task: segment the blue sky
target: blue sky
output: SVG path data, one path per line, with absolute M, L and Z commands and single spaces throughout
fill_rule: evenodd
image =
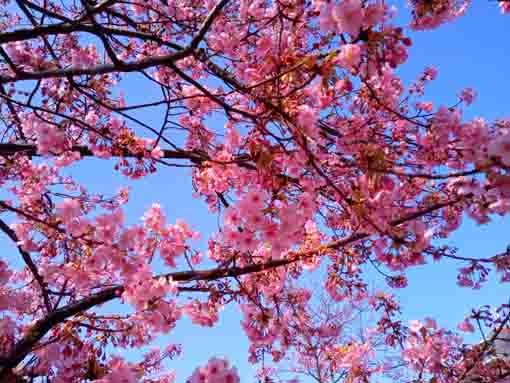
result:
M 493 1 L 473 1 L 465 16 L 436 30 L 412 34 L 413 45 L 410 49 L 408 62 L 400 68 L 401 76 L 407 80 L 412 80 L 423 65 L 434 65 L 438 71 L 438 76 L 428 89 L 426 98 L 434 103 L 443 102 L 450 105 L 455 102 L 456 92 L 465 87 L 473 87 L 478 95 L 476 102 L 465 111 L 465 118 L 479 116 L 490 120 L 495 118 L 510 117 L 510 100 L 507 91 L 510 81 L 507 74 L 510 67 L 510 51 L 504 47 L 510 39 L 510 18 L 498 14 L 497 3 Z M 465 290 L 455 287 L 455 272 L 458 266 L 455 262 L 448 262 L 416 268 L 409 273 L 409 287 L 399 292 L 405 311 L 405 316 L 418 318 L 427 315 L 437 316 L 443 325 L 455 325 L 470 308 L 485 303 L 501 303 L 509 298 L 510 288 L 506 285 L 490 284 L 480 291 Z M 470 257 L 487 256 L 504 250 L 510 242 L 510 219 L 506 217 L 494 217 L 493 223 L 485 226 L 480 226 L 466 218 L 460 229 L 445 242 L 458 246 L 460 255 Z
M 434 103 L 455 104 L 457 92 L 468 86 L 474 88 L 478 95 L 476 102 L 466 112 L 466 117 L 482 116 L 489 120 L 498 117 L 510 117 L 509 77 L 510 51 L 507 46 L 510 39 L 510 18 L 500 16 L 496 1 L 475 0 L 465 16 L 435 31 L 421 32 L 412 35 L 413 45 L 410 49 L 408 62 L 398 70 L 407 83 L 415 79 L 425 66 L 434 65 L 438 70 L 438 78 L 428 87 L 427 98 Z M 471 308 L 484 303 L 500 303 L 510 297 L 510 286 L 491 283 L 479 291 L 461 289 L 456 286 L 456 270 L 459 265 L 452 262 L 444 261 L 440 263 L 419 267 L 408 272 L 409 285 L 406 289 L 398 291 L 406 319 L 420 319 L 426 316 L 436 317 L 441 325 L 455 326 Z M 206 329 L 193 326 L 186 320 L 181 320 L 173 333 L 160 339 L 159 344 L 180 343 L 185 346 L 183 357 L 167 365 L 177 371 L 178 381 L 183 381 L 192 372 L 193 368 L 206 362 L 212 356 L 227 356 L 240 371 L 242 382 L 253 382 L 253 368 L 246 362 L 248 344 L 239 324 L 239 316 L 234 306 L 229 306 L 221 313 L 219 325 L 212 329 Z M 191 197 L 190 170 L 186 169 L 165 170 L 140 181 L 129 182 L 132 198 L 127 206 L 128 219 L 135 223 L 152 202 L 160 202 L 170 221 L 181 218 L 203 233 L 206 239 L 208 233 L 216 230 L 216 216 L 208 214 L 205 203 Z M 466 220 L 459 231 L 448 239 L 447 243 L 457 246 L 461 255 L 470 257 L 489 256 L 505 249 L 510 242 L 510 218 L 496 217 L 491 224 L 481 227 L 472 222 Z M 113 173 L 110 164 L 95 160 L 90 160 L 69 171 L 91 189 L 112 193 L 120 186 L 126 184 L 126 180 L 118 174 Z M 125 89 L 126 97 L 129 101 L 148 100 L 150 90 L 139 89 L 134 83 L 129 83 Z M 0 241 L 0 249 L 9 259 L 18 256 L 12 246 L 2 237 Z M 158 121 L 158 110 L 154 109 L 153 116 L 143 115 L 144 119 Z M 404 15 L 407 11 L 402 5 L 398 11 Z

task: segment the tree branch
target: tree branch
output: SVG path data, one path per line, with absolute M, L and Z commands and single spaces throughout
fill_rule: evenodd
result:
M 187 48 L 181 51 L 166 55 L 149 57 L 140 60 L 125 63 L 119 66 L 114 64 L 102 64 L 84 68 L 75 66 L 62 69 L 52 69 L 33 72 L 22 72 L 18 75 L 13 77 L 0 76 L 0 84 L 28 80 L 36 80 L 50 78 L 62 78 L 71 76 L 92 75 L 115 73 L 124 73 L 140 71 L 154 66 L 163 65 L 178 61 L 191 55 L 191 50 Z
M 24 250 L 18 243 L 19 239 L 16 234 L 4 221 L 0 219 L 0 230 L 4 232 L 16 245 L 25 263 L 36 280 L 40 287 L 45 307 L 48 313 L 52 309 L 50 300 L 46 288 L 47 284 L 46 283 L 38 271 L 37 267 L 34 263 L 28 252 Z
M 21 72 L 14 77 L 0 76 L 0 84 L 11 83 L 26 80 L 38 80 L 48 78 L 59 78 L 86 75 L 93 75 L 115 73 L 125 73 L 139 71 L 160 65 L 166 65 L 174 63 L 191 55 L 198 46 L 205 36 L 215 19 L 229 0 L 221 0 L 208 15 L 199 30 L 197 34 L 193 37 L 189 46 L 183 49 L 167 55 L 149 57 L 136 61 L 119 64 L 102 64 L 85 68 L 74 66 L 63 69 L 51 69 L 33 72 Z M 62 29 L 72 31 L 80 27 L 82 31 L 84 26 L 77 26 L 74 24 L 58 24 L 55 26 L 47 26 L 38 28 L 26 29 L 21 29 L 17 31 L 0 34 L 0 43 L 16 41 L 52 34 L 57 34 L 62 33 Z M 86 31 L 97 35 L 99 31 L 92 26 Z
M 221 0 L 210 12 L 200 28 L 199 31 L 192 40 L 190 44 L 190 50 L 195 50 L 203 39 L 211 26 L 214 20 L 219 14 L 224 7 L 230 0 Z
M 7 143 L 0 143 L 0 155 L 12 155 L 18 153 L 22 153 L 28 156 L 38 156 L 37 147 L 36 145 L 29 144 Z M 190 150 L 170 150 L 166 149 L 162 150 L 163 154 L 163 158 L 170 159 L 187 159 L 194 163 L 198 163 L 207 160 L 201 152 Z M 80 153 L 81 157 L 95 157 L 94 153 L 86 146 L 76 145 L 69 150 Z M 122 149 L 118 155 L 118 156 L 125 157 L 141 157 L 141 156 L 134 154 L 127 149 Z

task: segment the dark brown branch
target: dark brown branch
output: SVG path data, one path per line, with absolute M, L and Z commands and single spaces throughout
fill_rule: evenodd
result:
M 179 45 L 166 41 L 153 34 L 130 30 L 121 29 L 97 25 L 97 27 L 89 23 L 79 22 L 65 22 L 39 26 L 31 28 L 22 28 L 9 32 L 0 33 L 0 43 L 16 42 L 29 40 L 49 36 L 79 32 L 89 33 L 97 36 L 102 33 L 110 35 L 138 38 L 147 41 L 152 41 L 161 45 L 169 47 L 178 51 L 184 49 Z M 40 7 L 28 2 L 24 2 L 28 7 L 37 9 Z M 95 8 L 91 8 L 91 13 L 95 15 Z
M 18 153 L 22 153 L 29 156 L 37 156 L 38 154 L 36 145 L 11 143 L 0 143 L 0 155 L 12 155 Z M 200 153 L 196 151 L 182 150 L 163 150 L 163 158 L 170 159 L 186 159 L 195 163 L 199 163 L 207 159 Z M 71 148 L 72 151 L 77 152 L 83 157 L 94 157 L 94 154 L 88 147 L 76 145 Z M 127 149 L 123 149 L 116 155 L 124 157 L 140 157 L 140 156 L 131 152 Z
M 215 95 L 210 92 L 203 86 L 185 73 L 178 68 L 173 64 L 169 64 L 170 68 L 183 79 L 193 85 L 198 89 L 208 98 L 212 100 L 224 108 L 227 113 L 231 112 L 239 114 L 252 120 L 256 120 L 256 116 L 248 112 L 235 108 L 228 104 L 219 97 Z
M 112 288 L 92 295 L 84 299 L 54 311 L 50 313 L 45 317 L 37 321 L 31 328 L 26 335 L 17 342 L 5 358 L 0 361 L 0 382 L 8 375 L 14 367 L 18 365 L 30 352 L 35 344 L 36 344 L 54 327 L 68 318 L 86 310 L 114 299 L 117 295 L 117 288 Z
M 160 65 L 165 65 L 183 59 L 191 55 L 191 49 L 185 49 L 181 51 L 166 55 L 149 57 L 136 61 L 129 62 L 119 66 L 112 64 L 102 64 L 85 68 L 77 67 L 70 67 L 63 69 L 52 69 L 33 72 L 23 72 L 19 75 L 12 77 L 0 76 L 0 84 L 5 83 L 11 83 L 26 80 L 36 80 L 48 78 L 62 78 L 71 76 L 94 75 L 114 73 L 126 73 L 139 71 Z
M 98 33 L 97 35 L 101 41 L 106 52 L 112 63 L 117 66 L 121 66 L 125 63 L 119 60 L 115 51 L 111 45 L 108 39 L 104 33 Z M 97 22 L 90 6 L 88 5 L 87 0 L 80 0 L 86 10 L 86 14 L 89 19 L 93 25 L 94 29 L 99 31 L 101 28 L 100 24 Z

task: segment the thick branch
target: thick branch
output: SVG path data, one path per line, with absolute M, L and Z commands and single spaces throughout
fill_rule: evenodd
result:
M 36 145 L 11 143 L 0 143 L 0 155 L 12 155 L 18 153 L 22 153 L 29 156 L 37 156 L 38 154 Z M 195 163 L 199 163 L 207 159 L 202 154 L 196 151 L 188 150 L 163 150 L 163 158 L 170 159 L 187 159 Z M 75 152 L 79 152 L 82 157 L 94 157 L 94 154 L 87 146 L 75 145 L 70 149 Z M 118 155 L 124 157 L 141 157 L 135 154 L 134 154 L 127 149 L 122 149 Z
M 102 64 L 84 68 L 75 66 L 62 69 L 52 69 L 33 72 L 23 72 L 13 77 L 0 76 L 0 84 L 5 83 L 11 83 L 26 80 L 37 80 L 49 78 L 60 78 L 87 75 L 94 75 L 114 73 L 124 73 L 140 71 L 146 69 L 156 66 L 172 63 L 187 57 L 191 55 L 191 49 L 187 48 L 186 49 L 167 55 L 149 57 L 136 61 L 125 63 L 121 65 L 109 64 Z
M 31 328 L 26 335 L 17 342 L 7 356 L 7 357 L 0 361 L 0 381 L 8 375 L 12 369 L 20 363 L 30 352 L 35 344 L 41 339 L 54 327 L 68 318 L 86 310 L 114 299 L 116 296 L 117 289 L 112 288 L 90 296 L 78 302 L 66 306 L 50 313 L 45 317 L 37 321 Z
M 18 341 L 6 358 L 0 360 L 0 379 L 2 379 L 28 355 L 36 344 L 55 326 L 73 316 L 94 307 L 110 301 L 120 296 L 124 291 L 124 286 L 116 286 L 91 295 L 75 303 L 70 304 L 50 313 L 45 317 L 37 321 L 23 338 Z M 187 282 L 199 280 L 213 280 L 225 277 L 232 277 L 265 270 L 267 268 L 272 268 L 289 263 L 289 260 L 280 260 L 265 264 L 253 265 L 245 268 L 215 269 L 200 271 L 180 272 L 168 274 L 160 277 L 171 280 L 182 282 Z
M 21 28 L 13 31 L 0 34 L 0 43 L 4 43 L 24 41 L 48 36 L 81 32 L 89 33 L 97 36 L 102 33 L 114 36 L 120 36 L 137 38 L 146 41 L 152 41 L 163 46 L 167 46 L 178 51 L 183 49 L 181 46 L 164 40 L 153 34 L 130 30 L 108 27 L 100 25 L 95 26 L 89 23 L 82 23 L 62 23 L 39 26 L 32 28 Z

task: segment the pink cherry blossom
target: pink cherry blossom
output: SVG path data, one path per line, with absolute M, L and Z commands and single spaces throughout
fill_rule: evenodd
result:
M 506 14 L 510 13 L 510 4 L 506 1 L 499 1 L 499 7 L 501 8 L 501 12 L 502 14 Z
M 353 70 L 359 65 L 361 58 L 361 49 L 359 45 L 353 44 L 347 44 L 342 46 L 339 54 L 337 59 L 338 63 L 348 69 Z
M 192 383 L 239 383 L 240 379 L 235 368 L 231 368 L 226 360 L 217 358 L 211 358 L 208 362 L 205 367 L 197 368 L 187 382 Z
M 337 24 L 338 31 L 341 33 L 349 33 L 352 37 L 356 37 L 360 33 L 360 29 L 362 25 L 363 21 L 364 12 L 360 0 L 343 0 L 340 4 L 333 8 L 333 14 L 336 20 Z
M 460 331 L 473 333 L 475 331 L 474 327 L 469 320 L 465 319 L 467 320 L 462 321 L 457 327 Z
M 503 133 L 498 136 L 489 144 L 488 149 L 488 156 L 493 157 L 500 159 L 506 166 L 510 166 L 510 133 Z
M 473 89 L 471 88 L 465 88 L 467 89 L 463 89 L 459 96 L 459 99 L 464 102 L 468 106 L 472 104 L 474 100 L 476 95 Z

